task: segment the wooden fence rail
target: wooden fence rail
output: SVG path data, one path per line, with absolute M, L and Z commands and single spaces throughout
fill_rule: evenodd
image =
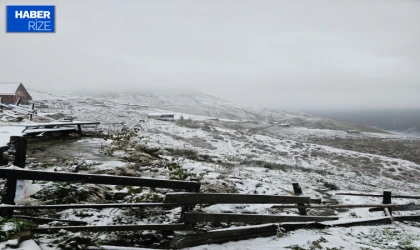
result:
M 251 224 L 276 223 L 274 222 L 314 222 L 332 220 L 338 220 L 340 217 L 324 216 L 298 216 L 276 215 L 269 215 L 247 214 L 242 214 L 220 213 L 201 213 L 187 212 L 182 220 L 185 222 L 243 222 Z
M 296 196 L 288 196 L 266 195 L 242 194 L 218 193 L 167 193 L 164 202 L 167 203 L 175 203 L 198 204 L 288 204 L 305 203 L 309 204 L 311 201 L 310 197 Z
M 186 226 L 182 223 L 176 223 L 174 224 L 156 224 L 134 225 L 120 225 L 98 226 L 73 226 L 57 227 L 39 228 L 35 228 L 30 231 L 33 233 L 46 234 L 59 232 L 59 231 L 63 230 L 75 232 L 82 231 L 96 232 L 109 231 L 130 231 L 153 230 L 159 230 L 163 231 L 172 230 L 184 230 Z
M 102 175 L 73 173 L 55 172 L 50 172 L 34 170 L 15 169 L 5 168 L 0 168 L 0 178 L 14 179 L 39 180 L 47 181 L 70 182 L 100 184 L 120 185 L 129 186 L 142 186 L 156 188 L 162 188 L 186 190 L 192 191 L 200 188 L 201 184 L 198 182 L 171 180 L 144 178 L 121 176 Z
M 348 208 L 373 208 L 369 210 L 376 211 L 383 211 L 385 207 L 386 208 L 392 208 L 393 210 L 406 211 L 416 210 L 420 210 L 420 205 L 406 204 L 401 205 L 397 204 L 341 204 L 337 205 L 275 205 L 271 207 L 274 208 L 284 209 L 293 208 L 299 208 L 320 209 L 327 209 Z
M 373 194 L 355 193 L 336 193 L 335 195 L 352 196 L 357 196 L 374 197 L 383 198 L 384 195 L 382 194 Z M 411 199 L 420 199 L 420 196 L 416 196 L 398 195 L 393 195 L 390 197 L 394 198 Z
M 55 221 L 62 222 L 70 224 L 87 225 L 88 223 L 84 221 L 69 220 L 52 218 L 45 218 L 29 216 L 19 215 L 14 215 L 13 218 L 25 219 L 28 220 L 39 223 L 46 223 Z
M 108 208 L 112 208 L 143 207 L 141 208 L 148 207 L 157 207 L 172 208 L 184 206 L 186 204 L 164 203 L 106 203 L 102 204 L 68 204 L 46 205 L 33 205 L 29 206 L 15 205 L 4 205 L 0 206 L 0 211 L 5 210 L 11 209 L 16 210 L 49 209 L 75 209 L 90 208 L 97 209 Z
M 272 236 L 280 232 L 285 232 L 300 229 L 323 229 L 333 227 L 373 226 L 389 224 L 391 218 L 387 217 L 380 217 L 376 218 L 368 218 L 363 220 L 357 219 L 351 219 L 344 221 L 335 220 L 331 221 L 311 222 L 305 222 L 301 223 L 297 222 L 291 223 L 270 224 L 240 227 L 232 229 L 224 229 L 192 234 L 182 235 L 176 235 L 171 242 L 171 247 L 177 249 L 197 246 L 207 244 L 219 244 L 231 241 L 243 240 L 252 238 Z M 395 221 L 416 221 L 420 220 L 420 216 L 396 216 L 398 217 L 393 217 Z M 303 216 L 295 216 L 299 218 Z
M 0 178 L 7 178 L 6 189 L 2 198 L 2 203 L 10 205 L 0 205 L 0 213 L 3 217 L 12 215 L 13 210 L 42 209 L 67 209 L 92 208 L 96 209 L 109 208 L 141 208 L 154 207 L 169 208 L 182 207 L 180 221 L 176 223 L 165 224 L 125 225 L 90 226 L 71 226 L 40 228 L 31 229 L 31 233 L 44 234 L 55 233 L 62 230 L 71 231 L 89 231 L 93 232 L 106 231 L 122 231 L 155 230 L 160 231 L 189 230 L 193 229 L 194 223 L 206 222 L 225 223 L 239 222 L 251 224 L 280 223 L 276 224 L 262 225 L 226 230 L 219 230 L 191 235 L 176 236 L 171 243 L 173 248 L 187 247 L 213 243 L 222 243 L 228 241 L 246 239 L 257 237 L 275 235 L 280 227 L 286 230 L 293 230 L 303 228 L 325 228 L 337 226 L 342 227 L 387 224 L 396 221 L 420 221 L 420 215 L 404 216 L 392 216 L 392 211 L 398 210 L 403 211 L 420 210 L 420 205 L 407 204 L 403 205 L 391 204 L 391 198 L 420 199 L 418 196 L 391 195 L 390 191 L 386 191 L 382 194 L 369 194 L 339 193 L 335 195 L 351 195 L 383 198 L 382 204 L 342 204 L 338 205 L 321 204 L 321 199 L 313 199 L 304 195 L 298 183 L 293 183 L 294 192 L 290 192 L 293 196 L 217 193 L 199 193 L 201 185 L 197 180 L 185 181 L 157 179 L 135 177 L 39 171 L 22 169 L 25 165 L 26 153 L 26 138 L 20 137 L 11 137 L 11 159 L 14 165 L 22 168 L 0 168 Z M 163 188 L 188 191 L 184 193 L 167 193 L 163 203 L 146 202 L 142 203 L 71 204 L 24 206 L 14 205 L 13 201 L 15 194 L 17 179 L 84 183 Z M 196 204 L 280 204 L 272 207 L 281 209 L 286 208 L 298 209 L 300 216 L 221 213 L 200 213 L 191 211 Z M 378 211 L 386 212 L 384 217 L 348 220 L 339 221 L 339 217 L 331 216 L 308 216 L 306 209 L 315 209 L 354 208 L 356 207 L 369 207 L 371 212 Z M 19 217 L 41 222 L 51 222 L 57 219 L 21 216 Z M 86 224 L 84 221 L 56 220 L 72 224 Z
M 420 205 L 410 204 L 406 204 L 404 205 L 393 205 L 391 206 L 385 205 L 382 207 L 388 207 L 393 209 L 391 210 L 403 211 L 407 211 L 420 210 Z M 377 212 L 382 211 L 383 213 L 383 208 L 374 206 L 376 207 L 372 208 L 371 209 L 370 207 L 369 212 Z
M 278 232 L 279 226 L 274 224 L 268 225 L 262 225 L 251 227 L 215 231 L 211 231 L 199 234 L 187 235 L 183 235 L 175 236 L 171 243 L 171 247 L 176 249 L 197 246 L 206 244 L 225 243 L 223 242 L 242 240 L 258 237 L 265 237 L 274 235 Z

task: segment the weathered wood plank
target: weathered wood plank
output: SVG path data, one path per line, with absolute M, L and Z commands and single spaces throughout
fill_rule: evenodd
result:
M 253 224 L 269 223 L 290 222 L 314 222 L 331 220 L 335 220 L 339 219 L 338 217 L 320 216 L 295 216 L 273 215 L 264 215 L 242 214 L 218 213 L 199 213 L 189 212 L 184 215 L 183 222 L 243 222 Z
M 251 226 L 240 228 L 212 231 L 199 234 L 190 235 L 176 236 L 171 242 L 171 247 L 176 248 L 183 248 L 197 246 L 207 244 L 218 244 L 226 242 L 242 240 L 259 237 L 264 237 L 276 235 L 279 227 L 286 231 L 290 231 L 305 228 L 317 228 L 319 229 L 331 227 L 341 227 L 364 226 L 373 226 L 389 224 L 389 218 L 385 217 L 375 218 L 358 219 L 343 221 L 329 221 L 310 223 L 286 223 Z M 413 220 L 420 220 L 420 215 L 418 216 L 401 216 L 395 217 L 396 221 Z
M 204 233 L 200 234 L 188 235 L 176 236 L 171 242 L 169 247 L 177 249 L 182 248 L 191 247 L 208 244 L 218 244 L 230 241 L 244 240 L 247 239 L 259 237 L 265 237 L 269 236 L 276 235 L 278 229 L 278 225 L 273 224 L 269 225 L 265 225 L 253 227 L 249 227 L 232 229 L 216 231 L 211 231 Z
M 294 192 L 294 195 L 297 196 L 302 196 L 303 194 L 302 190 L 299 184 L 297 183 L 292 183 L 293 188 Z M 305 208 L 300 206 L 298 209 L 300 215 L 307 215 L 306 209 Z M 303 204 L 296 204 L 299 205 L 305 205 Z
M 25 134 L 40 133 L 47 132 L 53 132 L 70 131 L 77 131 L 77 129 L 76 128 L 66 127 L 60 127 L 58 128 L 50 128 L 32 129 L 28 129 L 22 132 Z
M 320 209 L 324 209 L 328 208 L 332 209 L 341 208 L 369 208 L 376 207 L 373 209 L 378 209 L 378 211 L 383 211 L 384 208 L 394 208 L 398 210 L 400 207 L 403 208 L 407 206 L 417 206 L 415 205 L 407 205 L 387 204 L 340 204 L 338 205 L 275 205 L 271 207 L 274 208 L 278 208 L 282 209 L 293 208 L 297 208 L 301 207 L 303 208 Z M 417 207 L 420 209 L 420 206 Z M 411 209 L 414 210 L 416 209 Z
M 116 185 L 133 186 L 140 186 L 160 188 L 191 190 L 196 190 L 200 188 L 201 184 L 197 182 L 170 180 L 157 179 L 121 176 L 101 175 L 55 172 L 51 172 L 32 170 L 28 170 L 12 169 L 0 168 L 0 178 L 11 178 L 20 179 L 39 180 L 63 182 L 76 182 L 81 183 L 104 184 Z
M 410 215 L 406 216 L 395 216 L 393 217 L 394 221 L 420 221 L 420 215 Z
M 104 204 L 70 204 L 48 205 L 35 205 L 31 206 L 11 205 L 4 205 L 0 206 L 0 211 L 9 209 L 20 210 L 43 209 L 71 209 L 92 208 L 96 209 L 109 208 L 115 208 L 138 207 L 160 207 L 171 208 L 183 206 L 186 204 L 163 203 L 106 203 Z
M 258 225 L 224 229 L 222 230 L 218 230 L 208 231 L 203 233 L 199 233 L 187 235 L 179 235 L 174 237 L 170 244 L 170 247 L 177 249 L 197 246 L 207 244 L 219 244 L 232 241 L 244 240 L 259 237 L 266 237 L 276 235 L 280 229 L 285 232 L 299 229 L 308 228 L 316 228 L 321 229 L 327 227 L 316 223 L 312 222 L 313 223 L 291 223 L 269 224 Z
M 329 221 L 323 222 L 317 222 L 317 224 L 329 227 L 342 227 L 361 226 L 372 226 L 388 224 L 390 223 L 389 217 L 383 217 L 379 218 L 375 218 L 357 219 L 352 220 L 328 222 Z
M 156 248 L 152 248 L 136 247 L 124 247 L 118 246 L 104 245 L 100 245 L 98 246 L 90 246 L 89 245 L 88 250 L 156 250 Z M 163 249 L 165 249 L 164 247 Z
M 5 151 L 7 150 L 3 148 L 5 147 L 0 147 L 0 166 L 6 165 L 7 159 L 6 161 L 6 156 Z
M 184 223 L 177 223 L 175 224 L 156 224 L 134 225 L 120 225 L 98 226 L 73 226 L 57 227 L 39 228 L 31 229 L 32 233 L 47 234 L 51 233 L 55 233 L 61 230 L 64 230 L 73 232 L 84 231 L 94 232 L 115 231 L 129 231 L 152 230 L 184 230 Z
M 236 194 L 208 193 L 167 193 L 164 202 L 167 203 L 177 203 L 200 204 L 284 204 L 307 203 L 311 202 L 309 197 L 304 197 L 267 195 L 240 194 Z
M 9 145 L 12 150 L 10 157 L 13 161 L 13 165 L 24 169 L 26 158 L 27 142 L 27 138 L 20 136 L 11 136 Z M 14 201 L 16 192 L 17 182 L 18 177 L 11 176 L 7 178 L 5 185 L 5 190 L 2 196 L 1 203 L 6 204 L 14 205 L 15 203 Z M 1 210 L 0 215 L 9 217 L 13 215 L 13 209 L 7 210 Z
M 383 191 L 383 202 L 381 203 L 386 204 L 391 204 L 391 202 L 392 196 L 391 191 Z M 390 221 L 391 219 L 391 223 L 393 223 L 392 217 L 391 217 L 392 215 L 392 211 L 391 209 L 387 207 L 388 208 L 384 208 L 385 215 L 391 218 Z
M 355 193 L 337 193 L 334 195 L 340 195 L 353 196 L 357 196 L 374 197 L 383 198 L 383 194 L 373 194 Z M 415 196 L 397 195 L 393 195 L 390 197 L 394 198 L 411 199 L 420 199 L 420 196 Z
M 354 219 L 354 221 L 341 221 L 321 222 L 317 222 L 317 224 L 328 226 L 350 227 L 351 226 L 374 226 L 378 225 L 389 224 L 393 222 L 394 221 L 420 221 L 420 215 L 411 215 L 407 216 L 390 216 L 378 218 L 370 218 Z
M 321 204 L 322 202 L 322 200 L 320 199 L 313 199 L 311 198 L 309 203 L 312 204 Z
M 74 125 L 98 125 L 101 123 L 99 122 L 81 121 L 73 121 L 71 122 L 60 122 L 42 123 L 36 123 L 18 124 L 13 124 L 13 126 L 31 127 L 50 126 L 55 126 Z
M 71 224 L 85 225 L 89 224 L 87 222 L 83 221 L 68 220 L 51 218 L 45 218 L 29 216 L 17 215 L 12 216 L 15 218 L 25 219 L 39 223 L 46 223 L 56 221 L 63 222 Z
M 409 211 L 420 210 L 420 205 L 406 204 L 408 205 L 396 205 L 392 206 L 393 210 L 404 211 Z M 374 206 L 376 207 L 369 209 L 370 212 L 377 212 L 382 211 L 383 213 L 383 208 Z

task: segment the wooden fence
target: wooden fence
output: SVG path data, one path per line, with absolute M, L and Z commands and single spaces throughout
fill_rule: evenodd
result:
M 420 197 L 414 196 L 393 195 L 388 190 L 381 194 L 363 194 L 339 193 L 335 195 L 352 195 L 382 198 L 382 204 L 326 204 L 319 199 L 314 199 L 308 196 L 304 196 L 301 188 L 298 183 L 293 183 L 293 196 L 242 194 L 212 193 L 199 193 L 201 184 L 197 180 L 183 181 L 119 176 L 40 171 L 23 169 L 25 162 L 27 140 L 23 137 L 12 137 L 10 145 L 11 151 L 9 158 L 17 168 L 0 168 L 0 178 L 6 179 L 5 191 L 1 202 L 6 205 L 0 206 L 0 215 L 11 217 L 14 210 L 39 209 L 63 209 L 98 208 L 151 207 L 163 207 L 168 208 L 181 207 L 180 221 L 176 221 L 166 224 L 127 225 L 89 226 L 86 222 L 24 216 L 19 217 L 42 223 L 53 221 L 61 221 L 79 225 L 71 226 L 36 228 L 32 229 L 30 233 L 39 234 L 47 234 L 57 232 L 61 230 L 74 231 L 119 231 L 154 230 L 173 233 L 174 231 L 189 230 L 193 233 L 185 235 L 175 235 L 171 242 L 170 248 L 181 248 L 213 243 L 222 243 L 228 241 L 275 235 L 281 230 L 288 231 L 303 228 L 325 228 L 335 226 L 347 227 L 352 226 L 385 224 L 399 221 L 420 220 L 420 215 L 408 216 L 393 216 L 392 211 L 420 210 L 420 206 L 411 204 L 399 205 L 390 203 L 392 198 L 419 199 Z M 14 205 L 14 199 L 17 179 L 41 180 L 50 181 L 101 184 L 136 186 L 182 190 L 187 192 L 167 193 L 163 202 L 159 203 L 117 203 L 95 204 L 66 204 L 27 206 Z M 286 209 L 290 208 L 298 210 L 299 215 L 276 215 L 225 213 L 206 213 L 194 211 L 195 205 L 207 205 L 218 204 L 271 204 L 273 208 Z M 342 222 L 338 216 L 309 216 L 307 209 L 320 209 L 353 208 L 362 207 L 370 208 L 371 212 L 381 211 L 385 213 L 384 217 L 360 219 Z M 197 223 L 207 223 L 205 222 L 246 223 L 252 226 L 204 232 L 196 227 Z

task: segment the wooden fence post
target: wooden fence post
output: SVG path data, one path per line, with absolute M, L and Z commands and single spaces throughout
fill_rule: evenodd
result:
M 79 134 L 82 135 L 82 129 L 80 124 L 77 124 L 77 129 Z
M 181 212 L 180 221 L 182 222 L 186 213 L 187 212 L 191 211 L 195 206 L 195 204 L 190 204 L 186 206 L 184 206 L 181 208 Z M 194 225 L 194 223 L 185 223 L 186 227 L 188 228 L 192 228 Z M 192 192 L 199 193 L 200 191 L 200 186 L 199 186 L 193 190 L 191 190 Z M 191 181 L 198 182 L 199 182 L 198 179 L 191 179 Z
M 302 191 L 302 190 L 299 184 L 297 183 L 292 183 L 295 196 L 301 196 L 303 194 Z M 301 215 L 307 215 L 306 209 L 304 208 L 298 208 L 300 216 Z M 305 205 L 303 204 L 296 204 L 299 205 Z
M 10 136 L 9 148 L 10 152 L 9 157 L 10 161 L 13 161 L 13 165 L 21 168 L 25 167 L 26 156 L 27 142 L 27 138 L 20 136 Z M 17 179 L 12 176 L 7 178 L 4 188 L 1 202 L 4 204 L 14 205 L 14 202 L 16 190 L 16 185 Z M 9 217 L 13 215 L 13 209 L 9 210 L 4 210 L 0 215 Z
M 386 204 L 391 204 L 391 191 L 383 191 L 383 202 L 381 203 Z M 385 211 L 385 215 L 388 216 L 392 216 L 392 209 L 390 208 L 385 208 L 384 211 Z
M 0 147 L 0 166 L 6 165 L 5 164 L 4 153 L 4 149 Z

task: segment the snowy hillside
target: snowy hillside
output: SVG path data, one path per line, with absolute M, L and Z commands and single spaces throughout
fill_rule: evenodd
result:
M 113 141 L 100 138 L 88 138 L 60 143 L 56 141 L 29 143 L 30 168 L 42 168 L 46 171 L 71 171 L 77 166 L 87 166 L 81 170 L 93 173 L 119 174 L 160 178 L 180 178 L 179 174 L 199 178 L 202 185 L 202 192 L 218 192 L 252 194 L 290 195 L 292 182 L 299 182 L 305 195 L 335 204 L 379 203 L 378 199 L 366 197 L 350 197 L 334 195 L 341 191 L 347 192 L 351 191 L 377 193 L 387 190 L 403 195 L 418 195 L 420 175 L 420 166 L 416 159 L 420 141 L 414 138 L 386 133 L 373 133 L 371 129 L 312 116 L 306 114 L 238 105 L 199 93 L 177 94 L 154 93 L 131 95 L 126 94 L 94 96 L 54 95 L 32 91 L 32 95 L 38 106 L 42 104 L 44 108 L 39 109 L 40 114 L 58 118 L 71 116 L 79 120 L 101 121 L 100 129 L 106 133 L 116 132 L 123 122 L 130 128 L 140 129 L 129 142 L 112 149 Z M 325 239 L 322 245 L 331 249 L 400 249 L 404 247 L 419 247 L 420 243 L 416 237 L 420 231 L 418 224 L 396 223 L 392 225 L 372 227 L 354 227 L 346 229 L 300 230 L 280 236 L 192 248 L 195 249 L 288 249 L 298 244 L 301 248 L 292 249 L 311 249 L 311 244 L 321 237 Z M 127 223 L 169 222 L 178 219 L 179 209 L 151 212 L 152 218 L 145 218 L 130 210 L 87 210 L 82 213 L 69 209 L 59 213 L 61 219 L 83 219 L 93 225 L 108 225 L 122 222 Z M 200 211 L 207 212 L 276 214 L 280 215 L 297 213 L 292 209 L 275 209 L 268 205 L 235 205 L 226 204 L 199 207 Z M 379 213 L 370 213 L 365 207 L 336 210 L 327 209 L 315 210 L 309 209 L 309 215 L 336 215 L 342 218 L 379 217 Z M 132 237 L 104 233 L 87 236 L 98 240 L 100 244 L 122 244 L 128 246 L 145 246 L 148 234 L 144 234 L 133 243 L 121 242 L 115 237 Z M 103 201 L 108 192 L 128 192 L 130 199 L 143 199 L 150 190 L 142 190 L 134 194 L 126 188 L 118 191 L 88 186 L 84 188 L 93 188 L 96 195 L 91 199 Z M 147 113 L 175 111 L 176 121 L 170 122 L 148 119 Z M 38 240 L 44 249 L 55 249 L 54 237 Z M 79 234 L 63 236 L 58 234 L 52 236 L 68 242 Z M 238 226 L 227 224 L 223 225 L 208 225 L 208 230 Z M 357 128 L 364 132 L 357 134 L 349 134 L 344 130 Z M 44 190 L 54 190 L 53 183 L 43 183 Z M 41 201 L 55 198 L 45 197 L 45 191 L 39 195 Z M 272 121 L 291 124 L 291 127 L 282 127 Z M 152 192 L 158 198 L 163 195 L 159 189 Z M 408 201 L 400 199 L 393 199 L 394 203 L 402 204 Z M 174 172 L 169 166 L 177 166 L 179 172 Z M 400 214 L 414 214 L 418 213 L 406 211 Z
M 197 91 L 169 92 L 159 91 L 161 92 L 137 93 L 125 93 L 92 95 L 81 95 L 85 98 L 90 98 L 103 101 L 110 104 L 121 104 L 145 106 L 152 108 L 161 109 L 176 112 L 216 118 L 234 119 L 244 121 L 253 121 L 262 124 L 266 124 L 270 122 L 287 123 L 296 126 L 311 128 L 341 130 L 358 129 L 363 131 L 376 132 L 382 132 L 375 129 L 347 123 L 332 120 L 311 115 L 296 111 L 292 112 L 278 109 L 269 109 L 261 107 L 238 104 L 234 103 L 215 97 L 207 95 Z M 36 98 L 38 94 L 40 99 L 49 98 L 51 96 L 34 92 Z

